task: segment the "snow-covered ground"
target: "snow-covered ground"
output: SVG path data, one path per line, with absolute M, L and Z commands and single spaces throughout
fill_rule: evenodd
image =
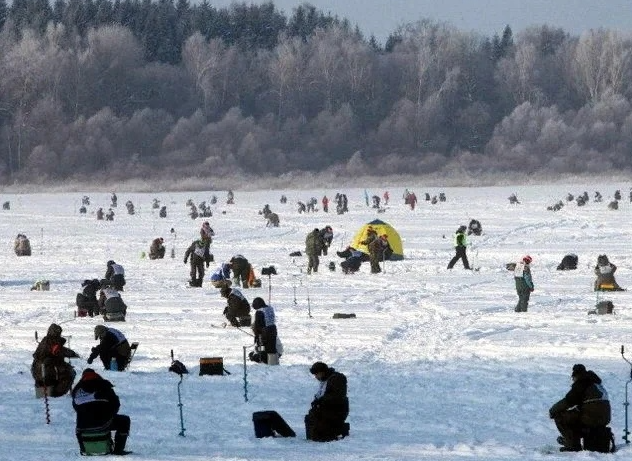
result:
M 442 189 L 411 185 L 420 200 L 414 212 L 402 203 L 402 187 L 390 188 L 391 201 L 382 214 L 364 205 L 364 189 L 339 189 L 349 197 L 349 214 L 322 213 L 297 214 L 296 201 L 335 195 L 336 190 L 235 192 L 235 205 L 225 205 L 226 192 L 165 193 L 145 194 L 118 192 L 119 204 L 114 222 L 96 221 L 94 211 L 109 205 L 110 194 L 85 192 L 92 199 L 86 216 L 78 214 L 82 193 L 1 195 L 0 201 L 11 201 L 11 209 L 0 211 L 0 434 L 0 460 L 64 460 L 79 457 L 74 435 L 74 414 L 69 396 L 50 400 L 50 426 L 45 423 L 44 400 L 35 398 L 30 372 L 35 330 L 42 336 L 51 322 L 61 323 L 73 349 L 83 357 L 72 362 L 80 374 L 94 341 L 93 330 L 100 318 L 73 318 L 75 296 L 83 279 L 102 278 L 110 258 L 126 267 L 127 284 L 123 297 L 129 307 L 127 323 L 115 325 L 140 346 L 128 373 L 97 371 L 112 381 L 133 424 L 128 446 L 137 460 L 503 460 L 593 458 L 604 456 L 592 453 L 543 455 L 541 447 L 555 444 L 556 430 L 546 410 L 569 390 L 571 366 L 581 362 L 602 376 L 613 406 L 612 427 L 619 445 L 623 443 L 625 384 L 631 369 L 621 358 L 620 345 L 628 345 L 632 357 L 632 316 L 630 291 L 602 296 L 615 302 L 615 316 L 586 315 L 596 302 L 593 269 L 598 255 L 605 252 L 618 267 L 617 280 L 624 287 L 632 286 L 632 206 L 628 199 L 629 183 Z M 198 235 L 203 218 L 189 219 L 186 200 L 209 201 L 214 193 L 220 198 L 209 221 L 217 234 L 211 248 L 217 263 L 241 252 L 259 269 L 274 264 L 279 275 L 262 277 L 263 287 L 244 291 L 248 298 L 271 296 L 285 353 L 278 368 L 247 363 L 247 402 L 245 398 L 243 353 L 252 350 L 251 338 L 239 330 L 221 327 L 224 301 L 207 280 L 201 289 L 187 288 L 189 266 L 183 263 L 183 251 Z M 303 419 L 318 385 L 308 366 L 321 359 L 347 375 L 349 386 L 351 436 L 343 441 L 322 444 L 305 441 Z M 386 264 L 385 273 L 370 275 L 367 262 L 356 275 L 343 275 L 335 251 L 345 247 L 361 225 L 378 217 L 398 229 L 403 241 L 405 260 Z M 329 223 L 336 232 L 330 255 L 322 258 L 319 273 L 305 276 L 305 257 L 289 257 L 290 252 L 303 249 L 306 233 Z M 516 297 L 512 275 L 503 266 L 528 253 L 533 257 L 532 271 L 536 288 L 527 313 L 515 314 Z M 455 229 L 473 218 L 480 220 L 485 234 L 470 238 L 469 260 L 479 271 L 447 270 Z M 256 439 L 251 414 L 261 410 L 277 410 L 299 435 L 294 439 Z M 181 437 L 177 392 L 178 375 L 169 372 L 171 350 L 190 369 L 181 386 L 186 437 Z M 199 376 L 199 358 L 223 357 L 228 376 Z M 547 211 L 546 206 L 587 190 L 592 201 L 582 208 L 571 202 L 558 212 Z M 143 257 L 153 237 L 165 237 L 167 258 L 153 261 Z M 33 256 L 17 258 L 12 251 L 16 233 L 24 233 L 32 240 Z M 266 203 L 280 215 L 281 227 L 268 229 L 258 212 Z M 573 252 L 580 257 L 576 271 L 555 271 L 563 255 Z M 447 202 L 433 205 L 423 200 L 424 193 L 446 192 Z M 616 188 L 624 194 L 618 212 L 606 209 Z M 162 220 L 150 205 L 154 197 L 167 207 L 168 217 Z M 29 291 L 39 278 L 51 281 L 49 292 Z M 356 319 L 332 319 L 333 313 L 356 313 Z M 137 214 L 128 216 L 123 203 L 133 201 Z M 515 191 L 522 204 L 510 205 L 507 197 Z M 610 458 L 629 459 L 630 451 L 623 449 Z M 604 195 L 603 203 L 592 202 L 596 189 Z M 337 271 L 327 270 L 329 261 L 336 261 Z M 367 191 L 382 197 L 384 188 Z M 278 201 L 283 193 L 289 199 L 284 206 Z

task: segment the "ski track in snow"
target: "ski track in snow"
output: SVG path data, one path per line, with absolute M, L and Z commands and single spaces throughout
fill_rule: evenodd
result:
M 36 330 L 41 336 L 52 321 L 61 324 L 72 348 L 84 358 L 72 360 L 80 373 L 93 342 L 92 330 L 100 319 L 74 318 L 74 298 L 83 279 L 102 278 L 108 259 L 124 264 L 128 283 L 122 295 L 129 308 L 128 321 L 119 327 L 140 346 L 128 373 L 102 373 L 114 382 L 125 412 L 133 418 L 129 447 L 137 460 L 456 460 L 465 458 L 487 460 L 568 459 L 568 455 L 542 451 L 557 435 L 546 410 L 568 390 L 571 364 L 584 362 L 602 375 L 613 404 L 613 431 L 620 442 L 623 388 L 630 370 L 619 356 L 619 346 L 632 338 L 629 291 L 599 296 L 614 301 L 616 316 L 586 315 L 598 298 L 592 290 L 593 268 L 597 255 L 606 252 L 619 268 L 617 278 L 622 286 L 630 286 L 630 229 L 630 204 L 622 201 L 619 211 L 606 210 L 607 202 L 578 208 L 570 202 L 557 214 L 545 209 L 569 191 L 604 189 L 600 186 L 518 187 L 519 205 L 509 205 L 506 197 L 517 188 L 444 188 L 449 201 L 434 206 L 422 200 L 413 212 L 398 199 L 392 199 L 384 215 L 364 206 L 363 190 L 348 191 L 351 212 L 342 216 L 321 213 L 297 214 L 295 203 L 325 191 L 265 191 L 235 194 L 236 205 L 212 204 L 213 218 L 189 219 L 185 200 L 208 201 L 212 193 L 118 194 L 121 205 L 130 198 L 136 206 L 136 216 L 127 215 L 123 206 L 116 208 L 115 222 L 96 222 L 93 211 L 109 206 L 109 194 L 87 193 L 93 199 L 86 216 L 78 216 L 81 193 L 8 196 L 13 210 L 1 212 L 0 233 L 5 241 L 0 276 L 0 346 L 4 353 L 0 365 L 0 446 L 0 459 L 63 460 L 79 457 L 73 433 L 74 416 L 68 396 L 50 400 L 52 425 L 44 424 L 43 401 L 34 399 L 29 369 Z M 262 278 L 262 288 L 243 290 L 248 299 L 272 297 L 285 350 L 280 368 L 247 364 L 248 402 L 244 398 L 243 353 L 252 350 L 252 338 L 236 328 L 221 328 L 224 301 L 207 282 L 202 290 L 186 288 L 190 266 L 183 264 L 183 253 L 207 219 L 217 234 L 210 249 L 216 257 L 206 274 L 233 254 L 242 252 L 257 268 L 275 265 L 279 275 Z M 317 385 L 307 370 L 315 360 L 323 360 L 345 373 L 349 380 L 351 438 L 327 445 L 304 442 L 302 420 Z M 358 274 L 343 276 L 335 252 L 347 246 L 361 225 L 375 218 L 391 223 L 401 234 L 406 260 L 386 263 L 385 273 L 371 276 L 367 262 Z M 335 239 L 317 274 L 306 276 L 306 258 L 287 256 L 296 249 L 304 253 L 304 238 L 311 229 L 329 224 L 334 227 Z M 536 286 L 527 314 L 513 313 L 517 298 L 512 275 L 503 266 L 528 252 L 534 257 L 533 275 Z M 447 270 L 454 230 L 474 217 L 482 221 L 483 236 L 470 236 L 469 262 L 480 271 Z M 252 428 L 251 412 L 267 409 L 278 410 L 298 434 L 298 439 L 255 439 Z M 181 386 L 186 437 L 178 437 L 177 376 L 167 372 L 171 352 L 190 369 Z M 223 356 L 229 377 L 199 377 L 199 357 Z M 154 262 L 140 257 L 155 236 L 164 236 L 168 258 Z M 21 231 L 30 237 L 34 256 L 16 259 L 12 251 L 13 237 Z M 580 256 L 578 271 L 560 272 L 554 268 L 568 251 Z M 258 211 L 267 203 L 281 217 L 281 228 L 268 228 Z M 168 217 L 161 220 L 149 204 L 155 196 L 168 206 Z M 42 277 L 51 281 L 51 292 L 30 292 L 29 287 Z M 335 312 L 355 313 L 357 318 L 332 320 Z M 626 449 L 608 459 L 627 459 Z M 607 189 L 621 188 L 626 195 L 628 185 L 609 185 Z M 280 194 L 288 195 L 288 204 L 279 205 Z M 336 261 L 336 272 L 327 271 L 329 261 Z M 392 198 L 401 196 L 399 189 L 389 188 Z M 583 452 L 582 459 L 600 456 Z M 413 188 L 421 198 L 422 187 Z

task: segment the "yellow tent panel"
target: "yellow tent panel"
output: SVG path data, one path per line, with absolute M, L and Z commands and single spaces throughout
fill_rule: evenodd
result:
M 388 236 L 388 240 L 393 252 L 390 260 L 401 260 L 404 258 L 403 253 L 403 249 L 401 239 L 397 231 L 390 225 L 380 220 L 374 220 L 361 227 L 356 234 L 350 246 L 368 254 L 368 249 L 366 245 L 362 245 L 360 242 L 366 239 L 367 235 L 367 230 L 370 226 L 376 231 L 378 236 L 385 234 Z

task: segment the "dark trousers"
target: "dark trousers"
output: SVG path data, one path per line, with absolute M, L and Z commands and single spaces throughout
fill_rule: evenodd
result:
M 104 353 L 100 354 L 100 358 L 102 362 L 105 369 L 110 371 L 110 367 L 112 358 L 116 359 L 117 365 L 117 371 L 124 371 L 129 361 L 129 355 L 125 356 L 113 351 L 108 352 L 110 353 Z
M 202 286 L 202 282 L 204 277 L 205 272 L 204 265 L 204 261 L 201 259 L 197 260 L 192 258 L 190 262 L 190 276 L 192 282 L 198 282 L 197 286 Z
M 383 255 L 379 253 L 371 253 L 370 255 L 370 259 L 371 273 L 380 273 L 381 271 L 380 262 L 383 258 Z
M 129 416 L 121 414 L 115 414 L 110 425 L 102 429 L 94 428 L 88 429 L 76 428 L 76 435 L 82 454 L 85 450 L 83 444 L 82 433 L 98 432 L 102 430 L 115 431 L 115 449 L 123 449 L 125 445 L 125 442 L 129 434 L 131 423 Z
M 324 442 L 337 440 L 337 438 L 345 433 L 345 418 L 328 416 L 325 412 L 311 410 L 305 417 L 305 424 L 306 438 L 313 441 Z
M 515 309 L 515 312 L 527 312 L 528 305 L 531 291 L 526 288 L 522 289 L 517 289 L 518 298 L 518 302 Z
M 308 262 L 307 273 L 310 274 L 313 270 L 313 272 L 317 272 L 318 271 L 319 263 L 319 255 L 316 253 L 309 253 L 307 254 L 308 258 Z
M 462 246 L 457 246 L 459 247 L 455 247 L 456 253 L 454 257 L 451 260 L 448 265 L 448 269 L 452 269 L 458 260 L 461 259 L 463 263 L 465 269 L 470 269 L 470 268 L 466 253 L 466 247 Z
M 125 275 L 119 274 L 115 274 L 111 277 L 110 281 L 113 287 L 118 291 L 123 291 L 123 288 L 126 283 L 124 276 Z
M 564 444 L 566 447 L 580 449 L 581 447 L 582 425 L 580 421 L 580 412 L 575 410 L 568 410 L 570 411 L 565 411 L 559 414 L 554 420 L 560 434 L 563 438 L 565 443 Z
M 250 273 L 251 266 L 249 262 L 245 259 L 238 258 L 233 260 L 232 264 L 233 278 L 233 283 L 238 286 L 240 281 L 243 288 L 249 288 L 248 284 L 248 280 Z
M 278 352 L 276 347 L 277 339 L 277 330 L 276 325 L 272 325 L 264 328 L 259 341 L 260 345 L 264 347 L 265 352 L 273 354 Z

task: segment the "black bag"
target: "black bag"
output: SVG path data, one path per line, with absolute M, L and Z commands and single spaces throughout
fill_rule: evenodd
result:
M 271 437 L 296 437 L 296 433 L 294 431 L 276 411 L 262 411 L 258 412 L 254 412 L 252 416 L 255 434 L 256 438 Z
M 614 306 L 612 302 L 610 301 L 601 301 L 596 304 L 596 312 L 598 315 L 613 314 Z
M 574 254 L 568 254 L 563 257 L 563 258 L 559 265 L 558 265 L 556 269 L 559 270 L 573 270 L 577 269 L 578 261 L 578 256 Z
M 606 426 L 600 426 L 602 427 L 589 428 L 587 433 L 584 436 L 584 450 L 605 453 L 613 453 L 616 451 L 616 447 L 614 437 L 610 427 Z
M 179 375 L 188 374 L 188 371 L 185 365 L 181 362 L 177 360 L 174 360 L 171 365 L 169 369 L 170 372 L 173 372 Z

